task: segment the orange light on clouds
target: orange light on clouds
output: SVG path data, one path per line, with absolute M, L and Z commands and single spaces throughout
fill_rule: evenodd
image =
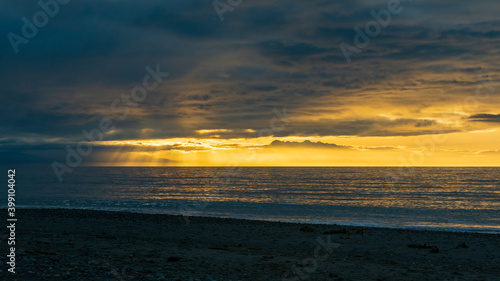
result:
M 407 165 L 422 166 L 500 166 L 500 146 L 498 142 L 500 130 L 496 129 L 483 130 L 436 135 L 377 137 L 289 137 L 278 138 L 272 137 L 227 139 L 209 138 L 185 138 L 138 140 L 106 141 L 95 143 L 100 146 L 113 148 L 112 151 L 98 152 L 90 165 L 105 166 L 223 166 L 227 165 L 246 166 L 403 166 Z M 290 144 L 276 146 L 271 143 L 277 140 Z M 419 162 L 409 160 L 418 158 Z

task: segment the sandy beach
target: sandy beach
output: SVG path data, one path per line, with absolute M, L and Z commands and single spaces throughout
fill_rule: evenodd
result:
M 16 275 L 7 272 L 5 262 L 0 276 L 2 280 L 215 280 L 446 280 L 500 280 L 500 236 L 493 234 L 465 233 L 374 228 L 349 227 L 334 225 L 316 225 L 270 222 L 200 217 L 186 217 L 178 216 L 80 210 L 48 209 L 21 209 L 17 211 Z M 2 240 L 6 242 L 8 233 L 4 231 Z

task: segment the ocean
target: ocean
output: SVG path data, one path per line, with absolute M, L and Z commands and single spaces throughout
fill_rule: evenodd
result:
M 40 168 L 21 168 L 16 168 L 16 206 L 24 208 L 70 208 L 174 214 L 183 216 L 187 224 L 192 215 L 265 220 L 402 228 L 500 233 L 500 168 L 454 168 L 438 167 L 412 168 L 360 167 L 78 167 L 71 173 L 66 173 L 63 182 L 58 181 L 52 170 Z

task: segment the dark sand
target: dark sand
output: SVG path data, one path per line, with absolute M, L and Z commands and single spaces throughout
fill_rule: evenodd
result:
M 7 240 L 6 231 L 2 232 L 5 254 L 0 280 L 248 280 L 450 280 L 500 280 L 500 235 L 353 227 L 265 222 L 230 219 L 190 217 L 188 225 L 182 216 L 158 215 L 80 210 L 32 210 L 22 209 L 17 211 L 17 260 L 15 277 L 6 271 Z M 330 229 L 332 234 L 323 234 Z

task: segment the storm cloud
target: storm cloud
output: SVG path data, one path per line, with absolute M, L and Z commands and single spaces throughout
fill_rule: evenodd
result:
M 490 75 L 493 81 L 498 79 L 500 55 L 499 50 L 500 21 L 498 17 L 499 1 L 463 2 L 447 1 L 401 1 L 403 12 L 393 15 L 389 24 L 358 53 L 354 53 L 349 64 L 339 46 L 343 42 L 355 46 L 356 27 L 363 29 L 367 23 L 374 20 L 373 13 L 387 8 L 387 1 L 244 1 L 231 12 L 226 12 L 222 23 L 211 1 L 178 0 L 114 1 L 71 1 L 58 7 L 58 11 L 28 42 L 19 44 L 17 54 L 7 34 L 23 35 L 24 17 L 33 23 L 33 16 L 43 9 L 34 1 L 1 1 L 0 50 L 0 96 L 1 100 L 0 150 L 11 150 L 15 142 L 17 154 L 35 145 L 55 145 L 54 150 L 85 139 L 82 130 L 93 130 L 104 117 L 112 120 L 115 129 L 103 136 L 108 141 L 133 139 L 198 138 L 201 130 L 221 130 L 213 138 L 257 138 L 259 129 L 268 128 L 275 108 L 287 107 L 291 117 L 285 129 L 274 132 L 274 136 L 405 136 L 473 130 L 478 122 L 499 123 L 498 115 L 469 113 L 471 117 L 464 122 L 440 122 L 443 116 L 451 116 L 448 108 L 460 107 L 481 83 L 481 75 Z M 122 98 L 143 82 L 147 66 L 157 66 L 171 74 L 142 101 L 128 103 Z M 492 93 L 487 102 L 480 100 L 480 112 L 492 112 L 500 103 L 498 95 Z M 111 106 L 116 99 L 129 111 L 125 119 Z

